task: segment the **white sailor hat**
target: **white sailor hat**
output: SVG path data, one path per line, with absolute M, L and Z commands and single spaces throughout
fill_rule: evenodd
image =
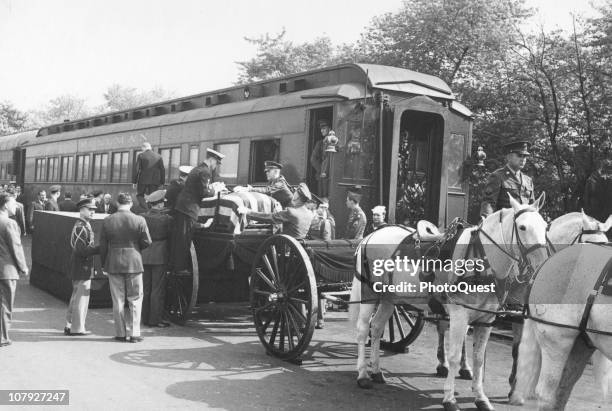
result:
M 146 197 L 145 201 L 150 204 L 156 204 L 165 201 L 165 198 L 166 190 L 161 189 L 163 190 L 158 190 L 152 193 Z
M 225 155 L 213 149 L 209 148 L 207 148 L 207 157 L 212 157 L 216 158 L 220 163 L 225 157 Z
M 179 166 L 179 172 L 182 174 L 189 174 L 194 167 L 189 165 L 181 165 L 183 166 Z

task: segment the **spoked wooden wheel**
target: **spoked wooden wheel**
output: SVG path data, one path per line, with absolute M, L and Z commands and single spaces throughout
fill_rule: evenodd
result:
M 168 277 L 167 281 L 166 290 L 165 309 L 171 321 L 182 326 L 189 319 L 196 305 L 197 301 L 199 282 L 199 273 L 197 255 L 193 243 L 191 243 L 190 252 L 190 269 L 180 272 L 171 272 Z
M 409 305 L 396 305 L 393 313 L 389 320 L 388 324 L 381 342 L 381 348 L 394 352 L 403 353 L 410 344 L 415 341 L 421 332 L 424 325 L 424 317 L 422 312 Z
M 251 306 L 257 333 L 267 352 L 272 355 L 285 360 L 292 360 L 298 357 L 307 347 L 313 335 L 318 309 L 316 282 L 313 267 L 304 248 L 294 239 L 286 235 L 276 235 L 267 239 L 260 247 L 254 261 L 251 274 L 250 293 Z

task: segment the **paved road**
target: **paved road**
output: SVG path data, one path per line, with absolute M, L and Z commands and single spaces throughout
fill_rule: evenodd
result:
M 79 410 L 131 409 L 136 410 L 203 409 L 243 410 L 290 409 L 376 410 L 380 409 L 425 410 L 439 409 L 443 393 L 443 380 L 434 377 L 436 336 L 433 327 L 428 324 L 408 354 L 383 356 L 382 361 L 389 383 L 369 390 L 358 390 L 355 380 L 356 347 L 344 312 L 330 312 L 325 330 L 317 330 L 302 366 L 295 366 L 265 355 L 254 331 L 246 304 L 206 304 L 200 308 L 199 319 L 183 327 L 174 326 L 166 329 L 144 328 L 145 341 L 138 344 L 114 342 L 111 309 L 91 309 L 86 324 L 93 334 L 86 337 L 65 337 L 62 332 L 66 304 L 22 281 L 18 287 L 12 334 L 14 345 L 0 349 L 0 389 L 70 389 L 70 407 L 47 407 L 53 410 L 68 408 Z M 507 383 L 510 361 L 510 348 L 506 340 L 491 341 L 488 352 L 486 389 L 498 410 L 519 410 L 506 404 Z M 598 401 L 590 366 L 575 389 L 568 410 L 609 409 Z M 458 398 L 464 409 L 473 409 L 469 381 L 457 381 Z M 534 409 L 534 404 L 522 409 Z M 34 410 L 46 409 L 37 405 Z

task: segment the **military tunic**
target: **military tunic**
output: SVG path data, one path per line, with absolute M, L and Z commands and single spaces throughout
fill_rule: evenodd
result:
M 172 180 L 167 189 L 165 197 L 166 199 L 166 206 L 170 209 L 174 209 L 177 199 L 184 186 L 184 181 L 179 179 L 174 179 L 176 180 Z
M 94 275 L 94 265 L 93 256 L 99 254 L 100 250 L 99 246 L 94 246 L 94 233 L 90 224 L 87 220 L 80 218 L 75 223 L 71 234 L 70 243 L 72 250 L 69 267 L 69 275 L 73 281 L 84 280 L 88 280 Z
M 498 210 L 511 207 L 510 201 L 508 197 L 508 192 L 518 201 L 522 204 L 529 204 L 535 201 L 534 189 L 532 179 L 520 171 L 515 174 L 507 165 L 495 171 L 490 174 L 485 188 L 484 199 L 481 205 L 481 215 L 486 216 Z
M 248 218 L 275 224 L 282 224 L 282 233 L 297 239 L 303 239 L 307 236 L 312 220 L 314 217 L 311 211 L 304 206 L 298 207 L 288 207 L 284 210 L 269 214 L 270 213 L 261 213 L 253 212 L 249 213 Z
M 253 187 L 250 191 L 266 194 L 272 197 L 278 201 L 284 209 L 290 205 L 292 198 L 292 192 L 288 183 L 282 175 L 277 178 L 273 179 L 268 182 L 267 186 L 263 187 Z
M 359 205 L 356 205 L 349 214 L 346 228 L 346 232 L 345 239 L 362 239 L 363 237 L 367 222 L 367 218 L 364 212 Z

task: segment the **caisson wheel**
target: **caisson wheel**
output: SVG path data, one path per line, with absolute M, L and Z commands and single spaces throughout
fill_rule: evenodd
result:
M 269 238 L 260 246 L 252 267 L 250 289 L 250 299 L 254 322 L 258 335 L 267 352 L 272 355 L 285 360 L 295 359 L 306 349 L 313 335 L 318 309 L 316 282 L 313 267 L 304 248 L 294 238 L 284 235 L 276 235 Z
M 165 310 L 171 321 L 182 326 L 189 319 L 196 305 L 197 301 L 199 282 L 199 273 L 197 255 L 193 243 L 191 243 L 190 252 L 190 264 L 187 270 L 180 272 L 172 272 L 168 275 L 166 289 Z
M 424 325 L 424 317 L 422 312 L 409 305 L 396 305 L 393 313 L 389 320 L 388 325 L 381 340 L 381 348 L 389 351 L 401 353 L 405 352 L 407 347 L 414 342 L 421 332 Z

